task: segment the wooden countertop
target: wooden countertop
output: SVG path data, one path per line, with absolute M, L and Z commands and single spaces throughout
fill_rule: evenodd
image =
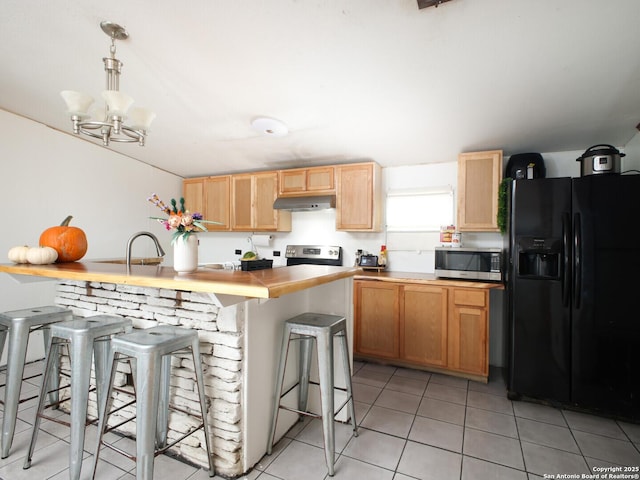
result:
M 372 280 L 394 282 L 414 283 L 466 288 L 499 289 L 504 289 L 504 284 L 497 282 L 489 282 L 465 280 L 458 280 L 438 278 L 433 274 L 406 272 L 384 271 L 379 272 L 373 271 L 366 271 L 360 270 L 353 279 L 358 280 Z
M 43 265 L 21 264 L 0 264 L 0 271 L 11 274 L 83 281 L 102 282 L 178 290 L 183 290 L 261 298 L 273 298 L 352 276 L 358 272 L 358 268 L 312 265 L 302 265 L 244 272 L 245 271 L 199 268 L 196 272 L 187 274 L 178 274 L 170 267 L 146 265 L 132 265 L 127 273 L 127 265 L 86 261 Z

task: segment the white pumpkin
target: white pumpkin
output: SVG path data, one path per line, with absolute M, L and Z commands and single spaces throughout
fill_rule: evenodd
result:
M 58 259 L 58 254 L 56 250 L 51 247 L 45 246 L 43 247 L 33 247 L 28 249 L 27 255 L 27 259 L 28 263 L 35 264 L 48 264 L 53 263 Z
M 12 262 L 20 264 L 28 263 L 27 257 L 27 253 L 30 247 L 27 246 L 16 246 L 11 248 L 8 252 L 8 259 Z

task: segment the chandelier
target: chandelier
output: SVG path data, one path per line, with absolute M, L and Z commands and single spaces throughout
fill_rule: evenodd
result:
M 80 92 L 67 90 L 60 92 L 67 105 L 67 111 L 70 116 L 75 134 L 85 134 L 92 137 L 102 139 L 103 145 L 108 146 L 110 142 L 121 142 L 126 143 L 137 142 L 140 146 L 144 146 L 146 136 L 150 125 L 157 114 L 144 108 L 130 108 L 134 101 L 131 97 L 119 91 L 119 78 L 123 63 L 115 57 L 116 51 L 115 41 L 127 39 L 129 35 L 125 29 L 119 25 L 104 20 L 100 25 L 103 32 L 111 38 L 110 56 L 103 59 L 106 76 L 106 90 L 101 93 L 105 103 L 102 120 L 92 119 L 88 112 L 89 108 L 94 101 L 92 96 Z

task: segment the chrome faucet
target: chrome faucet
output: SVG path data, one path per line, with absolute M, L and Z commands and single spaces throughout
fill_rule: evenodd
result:
M 151 238 L 154 242 L 157 250 L 157 255 L 161 257 L 165 255 L 165 253 L 160 244 L 156 236 L 150 232 L 142 231 L 136 233 L 130 237 L 127 244 L 126 253 L 126 263 L 127 269 L 130 269 L 131 263 L 131 253 L 133 241 L 137 238 L 141 236 L 147 236 Z

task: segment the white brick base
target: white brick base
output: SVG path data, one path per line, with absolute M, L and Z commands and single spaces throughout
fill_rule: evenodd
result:
M 220 311 L 211 301 L 207 294 L 95 282 L 61 280 L 58 284 L 55 303 L 72 310 L 75 315 L 84 317 L 102 314 L 120 315 L 131 320 L 135 328 L 147 328 L 164 324 L 175 325 L 197 330 L 200 338 L 202 364 L 209 407 L 207 416 L 213 440 L 216 473 L 232 477 L 242 474 L 242 445 L 239 433 L 242 429 L 242 409 L 240 403 L 242 389 L 243 353 L 243 324 L 227 312 L 219 317 Z M 172 361 L 174 378 L 171 383 L 171 401 L 177 405 L 198 410 L 193 364 L 190 358 L 185 357 Z M 207 467 L 207 461 L 204 437 L 198 434 L 175 446 L 172 451 L 190 462 Z M 177 438 L 180 432 L 191 420 L 184 414 L 171 412 L 169 438 Z M 122 385 L 126 383 L 127 369 L 123 367 L 118 373 L 117 382 Z M 90 396 L 89 415 L 96 415 L 95 396 Z M 135 434 L 135 426 L 131 422 L 121 430 L 126 434 Z M 113 405 L 126 402 L 126 395 L 118 393 Z M 129 406 L 129 411 L 122 410 L 119 420 L 136 412 Z M 68 368 L 69 362 L 64 358 L 62 368 Z

